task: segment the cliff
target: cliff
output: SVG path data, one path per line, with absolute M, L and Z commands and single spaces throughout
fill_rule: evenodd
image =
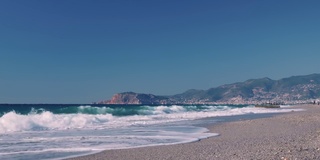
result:
M 163 96 L 158 96 L 150 94 L 143 94 L 131 92 L 125 92 L 123 93 L 119 93 L 114 95 L 110 100 L 100 102 L 98 103 L 107 104 L 150 104 L 152 105 L 163 104 L 176 103 L 172 101 L 167 97 Z

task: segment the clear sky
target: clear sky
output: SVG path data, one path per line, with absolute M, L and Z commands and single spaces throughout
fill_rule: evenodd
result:
M 171 95 L 183 92 L 189 89 L 206 89 L 224 84 L 242 81 L 253 78 L 261 78 L 266 77 L 277 79 L 295 75 L 305 75 L 320 72 L 320 1 L 270 0 L 263 1 L 257 0 L 216 0 L 134 0 L 130 1 L 112 0 L 0 0 L 0 103 L 87 103 L 109 99 L 115 93 L 129 91 L 162 95 Z

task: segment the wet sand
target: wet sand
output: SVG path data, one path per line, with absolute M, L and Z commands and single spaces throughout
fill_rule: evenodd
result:
M 320 159 L 320 106 L 316 105 L 300 105 L 293 108 L 301 108 L 307 110 L 299 112 L 293 112 L 282 114 L 278 114 L 271 117 L 265 118 L 245 120 L 215 124 L 207 127 L 211 132 L 220 134 L 219 136 L 207 138 L 197 142 L 183 144 L 160 146 L 115 150 L 108 150 L 96 154 L 73 158 L 70 159 L 75 160 L 147 160 L 183 160 L 187 159 L 192 160 L 233 159 L 233 160 L 266 159 L 313 159 Z

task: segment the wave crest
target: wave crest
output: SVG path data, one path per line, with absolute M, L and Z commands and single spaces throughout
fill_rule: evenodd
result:
M 0 133 L 25 131 L 54 130 L 79 129 L 97 129 L 116 128 L 130 126 L 136 126 L 157 124 L 204 118 L 220 116 L 228 116 L 246 114 L 280 112 L 287 112 L 293 109 L 271 109 L 255 108 L 252 106 L 243 107 L 225 106 L 186 106 L 174 105 L 172 106 L 138 106 L 130 107 L 132 106 L 124 107 L 103 107 L 81 106 L 71 108 L 65 108 L 69 111 L 60 111 L 59 113 L 43 110 L 45 109 L 33 109 L 30 113 L 25 115 L 12 111 L 4 114 L 0 119 Z
M 23 131 L 42 130 L 69 129 L 80 128 L 84 128 L 89 127 L 93 125 L 98 125 L 102 123 L 107 122 L 112 119 L 112 115 L 108 114 L 109 115 L 100 116 L 81 114 L 54 114 L 48 111 L 45 111 L 39 114 L 33 114 L 25 115 L 17 114 L 14 110 L 3 115 L 0 119 L 0 133 L 11 132 Z

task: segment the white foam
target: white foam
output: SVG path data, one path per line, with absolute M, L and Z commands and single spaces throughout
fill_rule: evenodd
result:
M 154 110 L 154 114 L 164 114 L 175 113 L 179 113 L 184 112 L 187 110 L 182 106 L 175 105 L 171 106 L 160 106 L 156 107 L 155 112 Z
M 77 114 L 53 114 L 52 112 L 46 111 L 39 114 L 20 115 L 13 111 L 5 114 L 0 118 L 0 133 L 13 132 L 21 131 L 44 130 L 56 130 L 56 129 L 60 130 L 64 129 L 81 128 L 89 128 L 107 122 L 113 118 L 112 114 L 99 115 Z
M 148 127 L 132 127 L 121 129 L 82 130 L 49 131 L 43 133 L 39 132 L 22 132 L 11 135 L 10 134 L 2 135 L 4 140 L 0 142 L 0 159 L 42 159 L 47 156 L 54 156 L 49 158 L 68 157 L 75 155 L 87 154 L 102 150 L 132 148 L 150 146 L 177 144 L 190 142 L 217 135 L 213 133 L 205 133 L 209 130 L 200 127 L 186 126 L 152 126 Z M 25 158 L 29 156 L 31 158 Z
M 206 106 L 207 109 L 200 111 L 193 111 L 190 106 L 188 110 L 182 106 L 174 105 L 176 106 L 163 106 L 151 107 L 145 110 L 150 115 L 138 115 L 117 117 L 110 114 L 97 114 L 99 115 L 77 113 L 79 114 L 54 114 L 48 111 L 44 111 L 39 114 L 31 113 L 27 115 L 21 115 L 14 112 L 15 111 L 9 112 L 0 117 L 0 133 L 4 133 L 24 131 L 58 130 L 77 129 L 90 129 L 113 128 L 132 126 L 139 126 L 144 125 L 159 124 L 184 120 L 189 120 L 220 116 L 227 116 L 247 114 L 269 113 L 284 112 L 289 112 L 294 110 L 286 107 L 283 109 L 273 109 L 255 108 L 252 106 L 241 108 L 233 108 L 226 106 Z
M 212 136 L 218 135 L 214 133 L 207 133 L 208 130 L 204 128 L 191 126 L 181 126 L 188 124 L 182 120 L 190 120 L 202 118 L 248 114 L 269 113 L 299 111 L 299 109 L 284 108 L 274 109 L 256 108 L 252 106 L 241 108 L 234 108 L 226 106 L 203 106 L 203 110 L 199 111 L 196 106 L 189 106 L 187 107 L 176 105 L 174 106 L 161 106 L 153 107 L 147 106 L 141 111 L 144 115 L 138 115 L 117 117 L 105 113 L 109 108 L 105 107 L 101 109 L 101 114 L 96 115 L 79 113 L 75 114 L 54 114 L 48 111 L 44 111 L 38 115 L 34 110 L 27 115 L 21 115 L 14 112 L 9 112 L 0 117 L 0 159 L 46 159 L 51 155 L 56 156 L 48 158 L 59 158 L 71 157 L 76 155 L 87 154 L 106 149 L 118 149 L 160 145 L 166 145 L 191 142 Z M 79 109 L 90 109 L 89 106 L 84 106 Z

